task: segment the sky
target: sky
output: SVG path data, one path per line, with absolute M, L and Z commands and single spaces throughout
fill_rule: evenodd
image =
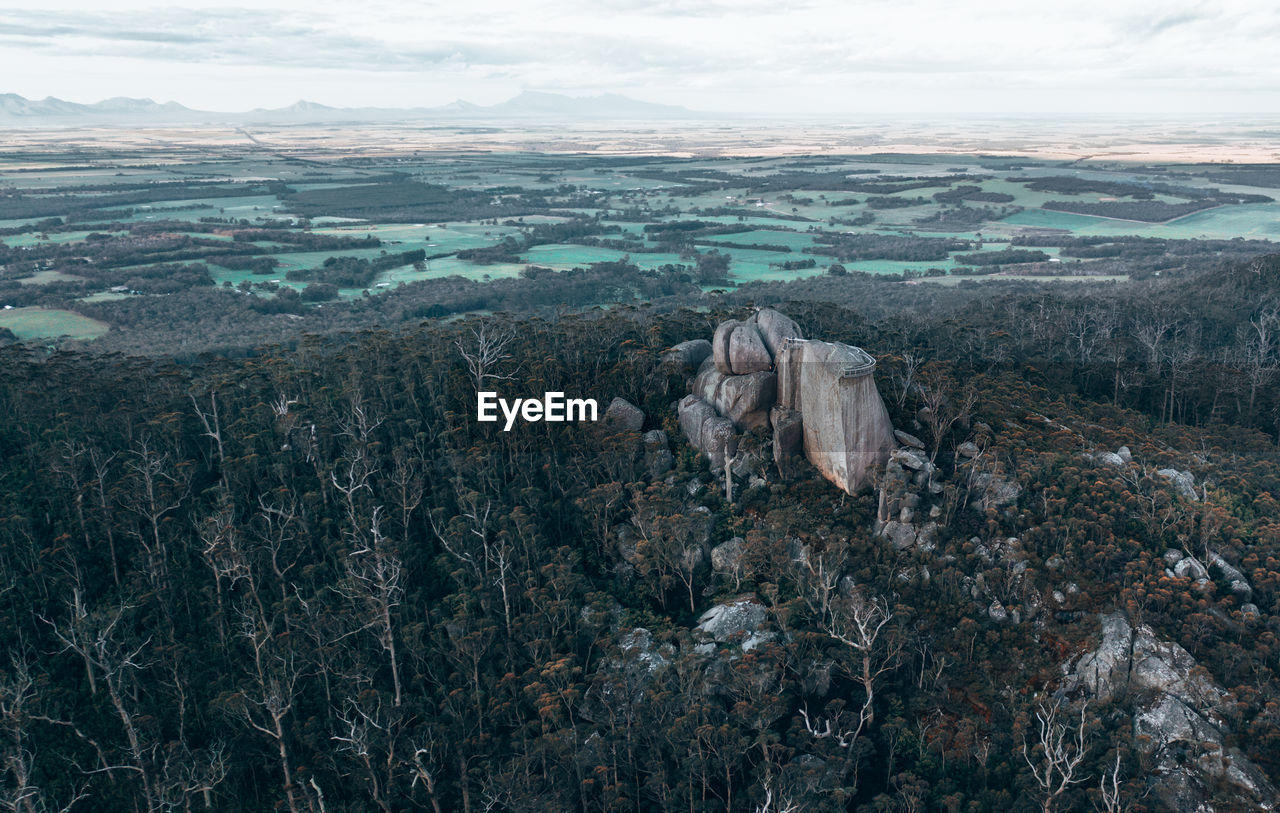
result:
M 1198 1 L 1075 0 L 1050 4 L 1013 0 L 523 0 L 398 3 L 319 0 L 232 0 L 216 5 L 185 0 L 46 0 L 21 8 L 0 8 L 0 91 L 88 103 L 115 96 L 146 97 L 207 110 L 231 111 L 284 106 L 303 99 L 334 106 L 430 107 L 459 99 L 490 105 L 528 89 L 583 96 L 609 92 L 709 112 L 790 114 L 979 113 L 1163 114 L 1280 113 L 1280 5 L 1268 0 Z

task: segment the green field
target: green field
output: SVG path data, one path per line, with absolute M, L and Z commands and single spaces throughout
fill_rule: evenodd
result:
M 24 160 L 0 157 L 0 230 L 4 285 L 16 286 L 12 304 L 43 306 L 36 321 L 66 312 L 61 283 L 76 282 L 79 298 L 111 303 L 122 285 L 142 296 L 171 294 L 201 273 L 183 266 L 203 263 L 217 286 L 250 286 L 265 297 L 278 285 L 303 291 L 310 282 L 287 279 L 290 271 L 318 268 L 331 258 L 377 259 L 385 254 L 422 251 L 424 260 L 383 270 L 364 288 L 339 290 L 344 300 L 456 275 L 477 282 L 516 277 L 529 264 L 564 271 L 604 262 L 627 262 L 656 275 L 665 267 L 696 268 L 699 257 L 715 249 L 731 259 L 724 288 L 754 282 L 783 282 L 823 274 L 836 262 L 821 235 L 863 235 L 844 255 L 869 258 L 842 262 L 848 271 L 913 278 L 961 269 L 960 254 L 1026 249 L 1065 260 L 1059 268 L 1012 264 L 995 276 L 945 277 L 944 283 L 989 279 L 1043 281 L 1045 271 L 1064 278 L 1116 279 L 1168 272 L 1191 259 L 1280 249 L 1280 203 L 1241 198 L 1276 192 L 1242 183 L 1220 183 L 1224 166 L 1153 167 L 955 155 L 844 155 L 695 159 L 472 152 L 302 160 L 236 151 L 202 154 L 178 150 L 169 155 L 103 156 L 94 167 L 81 155 L 63 167 L 47 153 Z M 1150 201 L 1146 215 L 1161 215 L 1171 203 L 1213 206 L 1167 222 L 1124 220 L 1044 209 L 1051 200 L 1093 205 Z M 222 266 L 252 263 L 245 249 L 278 262 L 266 275 Z M 975 201 L 953 193 L 961 186 L 1012 197 L 1012 201 Z M 1121 246 L 1124 237 L 1180 241 L 1154 251 Z M 949 257 L 936 258 L 937 237 L 956 240 Z M 1076 238 L 1118 245 L 1090 253 Z M 101 239 L 88 240 L 91 224 L 104 233 L 113 221 L 121 224 Z M 1027 188 L 1044 177 L 1057 180 L 1045 192 Z M 742 231 L 715 235 L 715 226 L 739 227 Z M 684 223 L 680 229 L 650 229 L 660 223 Z M 688 271 L 676 271 L 673 279 L 689 285 Z M 76 335 L 90 335 L 97 327 L 80 324 Z M 655 251 L 627 251 L 638 242 Z M 483 249 L 471 260 L 456 255 Z
M 8 328 L 22 340 L 64 337 L 76 339 L 93 339 L 106 333 L 111 327 L 107 324 L 71 311 L 33 307 L 0 310 L 0 327 Z

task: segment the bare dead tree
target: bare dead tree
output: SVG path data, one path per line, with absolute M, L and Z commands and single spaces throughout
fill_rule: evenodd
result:
M 225 649 L 227 642 L 227 616 L 223 597 L 224 581 L 227 590 L 232 590 L 238 581 L 251 579 L 252 573 L 248 559 L 243 549 L 239 529 L 234 520 L 232 505 L 228 502 L 223 502 L 215 513 L 198 526 L 197 532 L 202 545 L 200 551 L 201 557 L 214 575 L 218 632 L 220 641 Z
M 853 676 L 860 684 L 864 694 L 863 702 L 856 712 L 856 720 L 841 730 L 841 738 L 852 744 L 875 719 L 874 707 L 877 680 L 894 666 L 901 644 L 896 636 L 882 636 L 893 615 L 886 600 L 880 597 L 869 598 L 861 588 L 854 586 L 829 599 L 826 614 L 820 618 L 821 627 L 828 636 L 845 645 L 854 657 Z M 841 720 L 834 724 L 842 727 Z
M 1268 309 L 1250 321 L 1239 340 L 1241 361 L 1249 388 L 1248 414 L 1251 419 L 1255 415 L 1257 393 L 1267 387 L 1280 374 L 1280 311 Z
M 1131 806 L 1122 800 L 1120 775 L 1121 753 L 1117 750 L 1113 764 L 1109 769 L 1105 768 L 1102 772 L 1099 783 L 1102 810 L 1106 813 L 1125 813 Z
M 204 437 L 207 437 L 214 441 L 217 457 L 218 469 L 220 476 L 225 462 L 225 456 L 216 390 L 208 393 L 210 405 L 208 409 L 204 408 L 194 394 L 190 395 L 194 410 L 205 431 Z
M 154 588 L 163 595 L 169 595 L 169 553 L 162 529 L 163 520 L 180 506 L 187 493 L 189 482 L 188 476 L 181 470 L 170 465 L 168 454 L 157 453 L 152 447 L 149 439 L 143 438 L 138 442 L 127 467 L 135 473 L 138 487 L 133 490 L 134 498 L 128 501 L 129 509 L 144 521 L 145 529 L 134 533 L 148 557 L 148 575 Z
M 83 458 L 87 457 L 88 447 L 76 440 L 67 440 L 59 445 L 60 451 L 59 458 L 53 461 L 51 465 L 52 470 L 63 476 L 74 495 L 74 507 L 78 524 L 86 549 L 93 550 L 93 543 L 87 527 L 84 504 L 87 489 L 82 474 L 84 463 Z
M 27 745 L 29 713 L 27 707 L 37 698 L 28 664 L 14 657 L 9 674 L 0 678 L 0 767 L 6 771 L 12 779 L 12 786 L 0 788 L 0 807 L 15 813 L 36 813 L 42 806 L 39 788 L 33 784 L 34 755 Z
M 414 743 L 411 789 L 416 788 L 419 782 L 423 784 L 431 804 L 433 813 L 441 813 L 441 808 L 436 789 L 436 778 L 441 769 L 443 750 L 435 738 L 429 736 Z
M 396 723 L 382 712 L 380 698 L 371 705 L 362 699 L 347 701 L 343 709 L 337 713 L 337 732 L 330 738 L 338 744 L 338 750 L 357 763 L 375 804 L 387 813 L 394 809 L 392 795 L 396 762 Z
M 930 459 L 931 466 L 935 464 L 943 441 L 957 422 L 970 420 L 979 394 L 971 381 L 961 386 L 946 376 L 926 370 L 919 387 L 925 410 L 922 418 L 929 428 L 933 443 Z
M 113 582 L 118 586 L 120 582 L 120 572 L 113 530 L 114 523 L 109 521 L 111 514 L 110 503 L 107 496 L 106 484 L 111 464 L 116 457 L 116 453 L 107 456 L 96 447 L 90 447 L 89 457 L 94 477 L 93 485 L 98 509 L 103 520 L 102 525 L 108 544 L 112 567 Z
M 427 515 L 434 534 L 445 550 L 472 573 L 479 584 L 486 583 L 486 566 L 493 559 L 489 552 L 490 543 L 490 521 L 492 513 L 492 501 L 477 492 L 463 488 L 460 483 L 454 483 L 458 506 L 457 510 L 448 514 L 441 509 Z M 437 512 L 442 519 L 437 520 Z
M 796 813 L 803 809 L 801 805 L 788 799 L 780 793 L 778 798 L 774 799 L 774 789 L 766 786 L 764 797 L 759 805 L 755 806 L 755 813 Z
M 390 478 L 396 494 L 398 507 L 401 511 L 401 543 L 407 546 L 409 542 L 412 514 L 421 503 L 425 492 L 425 486 L 420 459 L 411 447 L 400 446 L 393 453 L 394 465 Z
M 1051 813 L 1057 806 L 1060 798 L 1074 785 L 1083 782 L 1085 778 L 1079 771 L 1089 749 L 1089 744 L 1086 739 L 1086 715 L 1087 702 L 1081 705 L 1079 722 L 1075 724 L 1061 718 L 1062 702 L 1056 698 L 1051 704 L 1039 703 L 1036 712 L 1038 742 L 1029 747 L 1024 734 L 1023 745 L 1024 757 L 1044 798 L 1042 807 L 1043 813 Z
M 380 531 L 381 506 L 372 510 L 369 545 L 353 552 L 346 559 L 346 577 L 335 589 L 345 598 L 362 608 L 368 619 L 360 628 L 374 631 L 383 650 L 388 654 L 394 687 L 394 705 L 401 706 L 402 692 L 393 618 L 393 614 L 403 599 L 404 589 L 401 583 L 402 563 L 392 550 L 389 541 Z
M 283 781 L 283 790 L 290 813 L 300 813 L 299 792 L 293 772 L 288 746 L 285 722 L 293 707 L 299 672 L 291 651 L 276 651 L 276 639 L 266 618 L 257 617 L 252 604 L 242 615 L 241 635 L 247 640 L 253 657 L 253 666 L 249 676 L 251 685 L 233 698 L 230 708 L 239 718 L 253 729 L 266 736 L 275 746 Z
M 193 798 L 200 798 L 205 809 L 213 809 L 213 790 L 226 779 L 229 771 L 224 744 L 217 743 L 211 749 L 192 751 L 182 742 L 172 745 L 164 759 L 163 772 L 159 780 L 163 808 L 167 810 L 182 810 L 186 813 L 191 813 Z
M 130 765 L 124 766 L 109 766 L 101 770 L 130 770 L 138 776 L 148 811 L 158 810 L 153 770 L 155 746 L 145 744 L 138 722 L 140 715 L 129 707 L 129 702 L 136 702 L 135 676 L 148 666 L 141 657 L 151 642 L 150 637 L 140 642 L 124 642 L 123 623 L 132 607 L 123 603 L 108 611 L 90 612 L 83 606 L 77 587 L 68 603 L 71 620 L 60 624 L 42 618 L 65 647 L 63 651 L 75 652 L 84 661 L 92 687 L 94 673 L 99 676 L 127 740 Z
M 470 330 L 471 339 L 465 342 L 461 337 L 455 341 L 455 346 L 465 362 L 476 392 L 484 390 L 487 383 L 500 380 L 510 380 L 512 376 L 503 374 L 500 367 L 513 357 L 506 349 L 516 337 L 512 330 L 496 328 L 491 322 L 484 322 Z
M 916 376 L 924 362 L 923 358 L 916 354 L 907 352 L 902 355 L 901 364 L 892 366 L 890 374 L 890 381 L 898 408 L 902 408 L 915 383 Z

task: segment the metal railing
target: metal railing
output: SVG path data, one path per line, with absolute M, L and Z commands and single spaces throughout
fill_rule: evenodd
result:
M 824 363 L 830 367 L 834 367 L 837 375 L 843 378 L 853 378 L 865 376 L 873 372 L 876 366 L 876 361 L 871 355 L 861 348 L 854 346 L 837 343 L 824 343 L 846 351 L 840 354 L 846 358 L 835 359 L 829 358 Z M 787 349 L 794 344 L 802 344 L 812 340 L 789 338 L 784 341 L 783 349 Z

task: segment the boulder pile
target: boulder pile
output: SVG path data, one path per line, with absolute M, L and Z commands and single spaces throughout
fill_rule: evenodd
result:
M 771 437 L 773 463 L 784 478 L 794 474 L 801 458 L 807 458 L 829 480 L 851 495 L 870 482 L 897 444 L 887 412 L 871 375 L 876 363 L 865 351 L 848 345 L 805 339 L 795 321 L 769 307 L 742 321 L 729 319 L 718 326 L 711 342 L 695 340 L 678 344 L 667 353 L 667 362 L 691 377 L 690 392 L 678 405 L 680 429 L 692 445 L 704 453 L 716 472 L 728 464 L 734 468 L 744 434 L 754 433 Z

